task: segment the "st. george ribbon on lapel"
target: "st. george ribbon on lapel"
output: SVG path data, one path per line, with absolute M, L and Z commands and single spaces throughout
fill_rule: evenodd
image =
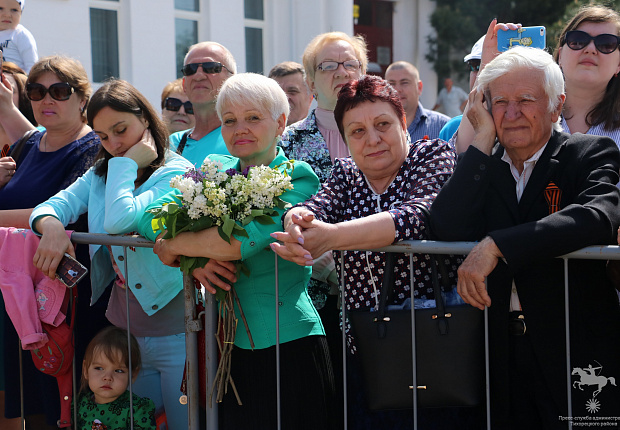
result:
M 8 155 L 10 151 L 10 145 L 6 144 L 5 144 L 0 153 L 0 158 L 4 158 L 4 157 L 8 156 Z
M 545 190 L 545 197 L 547 202 L 549 206 L 549 214 L 552 214 L 558 211 L 560 203 L 562 191 L 560 190 L 554 182 L 550 182 L 547 186 Z

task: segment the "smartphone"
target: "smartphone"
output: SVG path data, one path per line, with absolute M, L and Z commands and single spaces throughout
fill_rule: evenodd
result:
M 536 26 L 532 27 L 522 27 L 516 30 L 500 30 L 497 32 L 498 50 L 501 52 L 505 51 L 514 46 L 522 46 L 545 49 L 546 45 L 546 28 L 543 26 Z
M 88 273 L 88 269 L 69 254 L 65 253 L 56 271 L 56 275 L 59 280 L 69 288 L 72 288 Z

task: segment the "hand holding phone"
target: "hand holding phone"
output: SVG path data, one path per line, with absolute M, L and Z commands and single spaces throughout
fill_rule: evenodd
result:
M 536 26 L 532 27 L 522 27 L 515 30 L 501 30 L 497 32 L 497 43 L 498 51 L 503 52 L 515 46 L 521 46 L 545 49 L 546 45 L 546 30 L 544 26 Z
M 69 288 L 73 287 L 88 273 L 88 269 L 69 254 L 65 253 L 56 270 L 56 277 Z

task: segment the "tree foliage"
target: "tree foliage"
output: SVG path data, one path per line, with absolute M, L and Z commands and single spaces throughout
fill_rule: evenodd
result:
M 485 34 L 489 24 L 493 18 L 497 18 L 499 22 L 509 22 L 520 23 L 524 26 L 535 26 L 542 25 L 547 27 L 547 45 L 551 52 L 555 48 L 559 34 L 564 25 L 577 11 L 582 5 L 591 4 L 605 4 L 617 10 L 620 5 L 620 0 L 611 0 L 594 2 L 589 0 L 476 0 L 435 0 L 436 8 L 430 18 L 431 23 L 437 35 L 428 37 L 429 52 L 425 58 L 433 64 L 434 68 L 440 79 L 452 75 L 462 76 L 468 72 L 463 64 L 463 58 L 470 50 L 473 45 L 481 36 Z

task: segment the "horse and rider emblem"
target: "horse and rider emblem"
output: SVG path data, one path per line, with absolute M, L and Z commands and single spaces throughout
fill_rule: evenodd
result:
M 607 377 L 600 374 L 603 366 L 595 360 L 594 360 L 598 365 L 597 367 L 593 367 L 591 363 L 587 367 L 581 368 L 577 367 L 573 368 L 571 375 L 579 375 L 580 379 L 573 382 L 573 388 L 577 388 L 582 391 L 584 391 L 583 386 L 591 386 L 593 385 L 598 387 L 593 393 L 593 398 L 586 403 L 586 407 L 590 413 L 597 412 L 600 407 L 599 402 L 594 398 L 599 394 L 600 394 L 603 388 L 609 383 L 613 386 L 617 386 L 614 377 Z

